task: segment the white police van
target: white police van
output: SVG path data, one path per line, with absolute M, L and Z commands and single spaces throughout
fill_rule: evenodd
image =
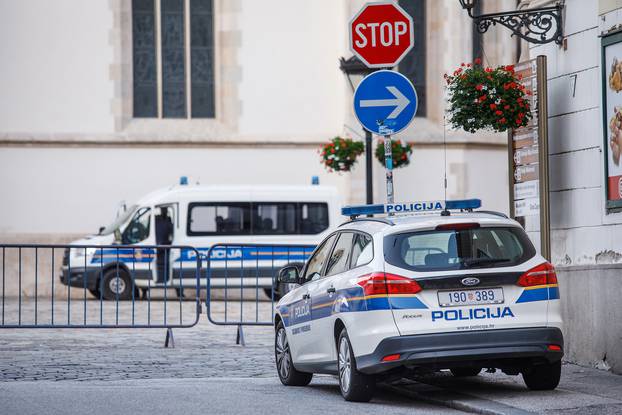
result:
M 231 287 L 263 288 L 270 297 L 278 270 L 289 263 L 303 263 L 317 245 L 336 225 L 339 215 L 340 200 L 335 187 L 314 185 L 304 186 L 209 186 L 189 185 L 186 178 L 182 177 L 180 184 L 150 193 L 128 208 L 111 225 L 101 228 L 98 234 L 74 241 L 71 245 L 90 245 L 88 249 L 74 248 L 65 250 L 61 279 L 64 284 L 87 289 L 94 295 L 109 300 L 139 298 L 132 290 L 167 287 L 180 289 L 196 287 L 196 251 L 188 249 L 156 249 L 152 245 L 191 246 L 205 259 L 209 248 L 217 244 L 265 244 L 260 251 L 233 246 L 213 249 L 211 255 L 211 288 Z M 253 262 L 253 275 L 240 275 L 243 261 Z M 201 286 L 205 287 L 206 267 L 203 261 Z M 110 245 L 123 245 L 119 248 L 113 247 L 103 248 Z M 292 250 L 291 245 L 302 249 Z
M 299 285 L 280 300 L 275 309 L 275 353 L 278 375 L 284 385 L 307 385 L 315 372 L 338 375 L 342 394 L 346 400 L 367 401 L 372 398 L 376 381 L 412 373 L 448 369 L 456 376 L 475 376 L 484 368 L 497 368 L 510 375 L 522 375 L 527 386 L 534 390 L 554 389 L 559 383 L 563 348 L 559 293 L 555 269 L 536 250 L 519 224 L 500 213 L 472 210 L 481 206 L 479 199 L 462 201 L 428 202 L 399 205 L 374 205 L 343 208 L 343 214 L 353 217 L 329 235 L 316 249 L 302 270 L 293 266 L 282 268 L 278 280 Z M 359 215 L 387 212 L 417 212 L 422 214 L 354 218 Z

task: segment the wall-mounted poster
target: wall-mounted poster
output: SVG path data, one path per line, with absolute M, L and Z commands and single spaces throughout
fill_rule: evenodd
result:
M 622 32 L 602 38 L 603 100 L 603 113 L 605 149 L 605 168 L 607 209 L 622 209 Z

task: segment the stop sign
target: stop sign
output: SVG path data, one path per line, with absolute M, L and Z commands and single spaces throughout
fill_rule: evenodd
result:
M 390 2 L 383 2 L 379 3 L 367 3 L 352 19 L 349 24 L 350 44 L 351 51 L 363 62 L 369 67 L 373 68 L 380 67 L 391 67 L 397 65 L 413 46 L 414 41 L 413 22 L 411 17 L 397 4 Z

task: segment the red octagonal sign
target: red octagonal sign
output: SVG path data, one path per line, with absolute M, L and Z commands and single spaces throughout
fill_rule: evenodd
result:
M 350 49 L 357 57 L 369 67 L 373 68 L 382 67 L 391 67 L 397 65 L 413 46 L 414 39 L 413 24 L 412 18 L 397 4 L 391 2 L 367 3 L 357 15 L 353 17 L 349 24 L 350 42 Z

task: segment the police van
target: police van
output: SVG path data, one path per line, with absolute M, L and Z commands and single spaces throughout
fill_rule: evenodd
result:
M 499 369 L 510 375 L 521 374 L 528 388 L 536 390 L 554 389 L 559 383 L 564 344 L 561 329 L 560 298 L 555 268 L 538 254 L 520 224 L 500 213 L 474 210 L 482 204 L 476 199 L 461 201 L 442 201 L 346 207 L 342 213 L 353 218 L 325 237 L 303 268 L 290 266 L 279 271 L 279 281 L 298 284 L 276 304 L 275 311 L 275 353 L 278 376 L 283 384 L 299 386 L 309 384 L 315 372 L 338 375 L 341 392 L 346 400 L 368 401 L 372 398 L 376 382 L 406 374 L 448 369 L 456 376 L 475 376 L 483 369 Z M 387 212 L 398 214 L 381 217 L 359 217 Z
M 65 250 L 61 280 L 64 284 L 87 289 L 95 296 L 110 300 L 138 298 L 139 291 L 154 288 L 171 287 L 179 290 L 196 287 L 196 251 L 204 259 L 201 274 L 201 286 L 205 287 L 207 274 L 205 263 L 209 249 L 218 244 L 240 244 L 241 246 L 213 248 L 210 255 L 210 284 L 212 288 L 229 287 L 260 288 L 269 296 L 279 296 L 279 291 L 272 293 L 278 270 L 289 263 L 302 263 L 319 243 L 335 227 L 339 212 L 340 200 L 335 187 L 317 185 L 301 186 L 208 186 L 190 185 L 183 176 L 180 184 L 150 193 L 125 210 L 111 225 L 101 228 L 98 234 L 74 241 L 71 245 L 89 245 L 88 249 L 74 248 Z M 241 275 L 241 268 L 245 260 L 259 266 L 251 275 Z M 265 244 L 261 252 L 245 249 L 242 244 Z M 197 249 L 165 249 L 162 245 L 189 246 Z M 279 256 L 274 254 L 275 250 L 288 252 Z M 300 248 L 287 251 L 291 245 Z M 117 249 L 109 245 L 123 245 Z

